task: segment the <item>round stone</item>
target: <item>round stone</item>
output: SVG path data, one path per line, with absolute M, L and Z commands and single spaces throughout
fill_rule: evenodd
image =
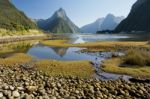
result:
M 52 96 L 51 99 L 58 99 L 54 96 Z
M 15 88 L 13 86 L 9 86 L 9 88 L 12 92 Z
M 3 96 L 3 93 L 1 91 L 0 93 L 0 98 L 4 97 Z
M 12 93 L 13 97 L 17 98 L 20 97 L 20 93 L 17 91 L 13 91 Z
M 5 85 L 3 87 L 4 90 L 8 90 L 9 88 L 9 86 Z
M 32 96 L 27 94 L 25 94 L 25 99 L 32 99 Z
M 22 87 L 17 87 L 17 89 L 21 91 L 25 89 Z
M 81 93 L 77 90 L 74 92 L 77 94 Z
M 56 86 L 61 87 L 61 84 L 59 83 L 56 84 L 58 85 Z
M 26 88 L 29 94 L 30 93 L 31 93 L 37 90 L 37 86 L 27 86 Z

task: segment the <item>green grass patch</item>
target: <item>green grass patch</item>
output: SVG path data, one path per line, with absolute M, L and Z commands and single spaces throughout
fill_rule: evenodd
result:
M 41 41 L 42 44 L 49 46 L 65 47 L 83 47 L 88 49 L 84 50 L 85 51 L 91 51 L 95 52 L 104 51 L 115 51 L 122 50 L 126 50 L 130 48 L 137 48 L 150 49 L 150 46 L 146 44 L 148 43 L 146 42 L 109 42 L 103 41 L 105 42 L 101 41 L 103 42 L 88 42 L 81 44 L 72 44 L 66 43 L 69 41 L 67 40 L 48 40 L 44 41 Z
M 94 73 L 94 69 L 92 67 L 91 63 L 88 61 L 64 61 L 48 60 L 42 60 L 44 61 L 40 61 L 36 63 L 36 65 L 39 71 L 41 71 L 46 74 L 50 76 L 71 76 L 86 77 L 91 77 Z
M 103 70 L 107 72 L 109 72 L 121 74 L 131 75 L 135 77 L 146 77 L 150 78 L 150 55 L 149 51 L 138 50 L 134 50 L 132 49 L 126 52 L 128 53 L 126 55 L 122 57 L 114 58 L 103 61 L 101 68 Z
M 10 36 L 17 36 L 30 35 L 34 35 L 43 34 L 42 31 L 38 30 L 31 29 L 29 30 L 19 30 L 21 31 L 9 30 L 0 28 L 0 35 L 1 37 Z
M 41 43 L 48 46 L 54 46 L 63 47 L 67 47 L 71 44 L 67 44 L 68 40 L 47 40 L 39 42 Z
M 150 66 L 150 52 L 148 51 L 144 51 L 140 50 L 136 49 L 138 50 L 133 49 L 129 49 L 131 50 L 127 51 L 127 54 L 123 57 L 124 63 L 125 64 L 132 66 Z
M 0 58 L 0 65 L 7 66 L 12 66 L 16 64 L 21 64 L 26 63 L 32 61 L 32 57 L 22 53 L 18 53 L 14 54 L 11 56 L 7 58 Z

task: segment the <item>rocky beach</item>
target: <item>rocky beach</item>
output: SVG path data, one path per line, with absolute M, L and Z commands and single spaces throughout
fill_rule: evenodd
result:
M 110 0 L 108 3 L 108 0 L 0 0 L 0 99 L 150 99 L 150 12 L 150 0 Z
M 103 81 L 98 79 L 90 78 L 69 77 L 57 76 L 59 77 L 51 77 L 44 74 L 39 71 L 37 71 L 36 67 L 31 66 L 27 68 L 23 67 L 22 66 L 22 65 L 15 64 L 12 66 L 0 66 L 0 99 L 86 99 L 136 99 L 150 99 L 150 83 L 142 83 L 125 81 L 120 79 L 116 80 L 108 80 Z

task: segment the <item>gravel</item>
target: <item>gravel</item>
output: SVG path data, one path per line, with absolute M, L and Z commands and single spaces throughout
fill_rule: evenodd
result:
M 0 99 L 51 99 L 82 99 L 86 98 L 91 99 L 119 99 L 117 98 L 124 99 L 124 98 L 131 99 L 150 99 L 150 83 L 139 83 L 137 82 L 133 83 L 128 81 L 120 80 L 122 79 L 116 80 L 110 80 L 104 81 L 97 79 L 88 78 L 70 77 L 65 77 L 59 76 L 55 77 L 51 77 L 44 75 L 39 71 L 33 69 L 31 70 L 25 70 L 19 66 L 8 67 L 4 66 L 0 66 Z

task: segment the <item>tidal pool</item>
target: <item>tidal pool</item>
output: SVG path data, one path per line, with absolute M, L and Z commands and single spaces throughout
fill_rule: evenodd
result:
M 111 73 L 107 73 L 102 71 L 99 66 L 100 66 L 101 62 L 106 59 L 111 57 L 112 55 L 112 53 L 110 52 L 100 52 L 90 53 L 88 52 L 82 53 L 79 51 L 83 49 L 81 48 L 72 47 L 68 48 L 58 47 L 53 47 L 47 46 L 40 44 L 36 44 L 38 45 L 35 45 L 28 50 L 27 54 L 32 56 L 36 58 L 37 59 L 43 60 L 44 59 L 50 59 L 62 61 L 70 61 L 77 60 L 75 61 L 80 60 L 88 60 L 92 62 L 94 64 L 92 64 L 95 69 L 96 72 L 94 76 L 95 77 L 99 79 L 105 80 L 110 79 L 115 80 L 119 78 L 123 78 L 123 79 L 127 80 L 131 77 L 124 75 L 120 75 Z M 120 54 L 121 56 L 121 53 L 117 53 Z
M 101 70 L 100 67 L 99 67 L 102 61 L 108 58 L 111 58 L 113 53 L 109 52 L 98 52 L 92 53 L 90 52 L 82 53 L 79 51 L 83 49 L 84 48 L 70 47 L 69 48 L 63 47 L 55 47 L 47 46 L 40 44 L 38 44 L 33 46 L 28 50 L 27 54 L 28 54 L 38 59 L 42 59 L 40 60 L 46 59 L 50 59 L 62 61 L 71 61 L 76 60 L 74 61 L 81 60 L 88 60 L 92 62 L 94 64 L 92 64 L 95 69 L 96 73 L 95 73 L 94 77 L 104 80 L 111 79 L 115 80 L 121 78 L 125 79 L 123 80 L 127 80 L 132 77 L 125 75 L 114 74 L 112 73 L 107 73 Z M 135 41 L 146 40 L 145 37 L 142 39 L 141 40 L 141 36 L 136 36 L 128 35 L 122 34 L 124 35 L 120 35 L 114 34 L 116 35 L 106 34 L 69 34 L 71 35 L 66 35 L 72 40 L 68 43 L 72 43 L 74 44 L 87 42 L 102 41 L 127 41 L 125 40 L 131 41 Z M 122 53 L 116 52 L 117 54 L 122 55 Z
M 21 52 L 23 52 L 34 57 L 39 60 L 49 59 L 63 61 L 84 60 L 88 60 L 92 62 L 94 64 L 92 64 L 95 69 L 96 72 L 94 76 L 100 79 L 105 79 L 103 80 L 111 79 L 116 80 L 114 79 L 122 78 L 126 80 L 127 80 L 131 77 L 130 76 L 114 74 L 112 73 L 107 73 L 102 71 L 99 66 L 100 66 L 101 62 L 106 59 L 111 57 L 113 53 L 109 52 L 101 52 L 89 53 L 91 52 L 82 53 L 79 51 L 83 49 L 82 48 L 72 47 L 67 48 L 63 47 L 56 47 L 46 46 L 36 42 L 37 43 L 33 45 L 35 46 L 28 46 L 28 43 L 23 43 L 23 47 L 20 42 L 19 44 L 15 43 L 8 44 L 6 47 L 9 47 L 7 48 L 3 47 L 5 51 L 6 49 L 10 50 L 10 49 L 14 51 L 10 53 Z M 121 34 L 117 35 L 119 34 L 64 34 L 71 39 L 68 43 L 72 43 L 75 44 L 87 42 L 102 41 L 140 41 L 146 41 L 150 39 L 150 35 L 145 36 L 131 35 Z M 13 44 L 16 46 L 14 47 L 13 48 Z M 120 53 L 116 52 L 119 54 L 122 54 Z M 22 50 L 19 50 L 20 49 Z

